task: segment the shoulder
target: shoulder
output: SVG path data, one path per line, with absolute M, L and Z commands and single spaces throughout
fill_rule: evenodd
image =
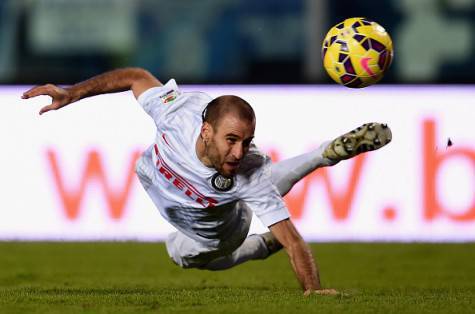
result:
M 256 174 L 265 170 L 267 166 L 271 164 L 270 158 L 259 150 L 257 146 L 252 142 L 249 150 L 244 159 L 242 160 L 239 173 L 246 177 L 250 177 Z
M 148 113 L 155 119 L 163 120 L 165 114 L 166 115 L 175 113 L 178 111 L 184 109 L 193 113 L 193 114 L 200 113 L 212 99 L 207 93 L 191 91 L 193 92 L 183 92 L 178 86 L 175 80 L 171 78 L 165 85 L 153 87 L 145 91 L 139 96 L 137 100 L 147 113 Z
M 165 85 L 153 87 L 143 92 L 138 98 L 138 103 L 146 103 L 152 101 L 157 101 L 166 104 L 175 102 L 181 99 L 181 100 L 185 99 L 189 102 L 196 103 L 207 103 L 211 101 L 212 97 L 205 93 L 200 91 L 189 91 L 185 92 L 180 89 L 174 79 L 170 79 Z
M 191 91 L 189 92 L 183 92 L 181 95 L 184 107 L 185 106 L 191 110 L 195 110 L 199 111 L 200 114 L 212 99 L 209 95 L 203 92 L 197 91 Z
M 142 106 L 152 101 L 158 101 L 163 103 L 167 103 L 176 99 L 181 93 L 180 89 L 179 89 L 175 80 L 171 78 L 165 85 L 152 87 L 146 90 L 138 96 L 137 100 Z

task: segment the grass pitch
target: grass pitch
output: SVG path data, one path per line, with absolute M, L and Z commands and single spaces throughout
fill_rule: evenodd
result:
M 324 286 L 338 289 L 345 294 L 338 296 L 313 296 L 304 298 L 293 273 L 285 253 L 281 252 L 264 261 L 253 261 L 226 271 L 214 272 L 199 270 L 183 270 L 173 264 L 168 258 L 163 244 L 141 243 L 0 243 L 0 313 L 261 313 L 409 313 L 475 313 L 475 244 L 313 244 L 312 248 L 318 261 Z

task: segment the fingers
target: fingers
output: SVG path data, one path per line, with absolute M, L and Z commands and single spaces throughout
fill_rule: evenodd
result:
M 35 97 L 41 95 L 47 95 L 52 96 L 55 86 L 51 84 L 46 84 L 48 85 L 45 85 L 34 87 L 27 91 L 23 93 L 22 98 L 23 99 L 27 99 L 33 97 Z
M 322 295 L 339 295 L 340 293 L 334 289 L 319 289 L 317 290 L 307 290 L 304 292 L 304 296 L 306 296 L 306 297 L 313 294 Z
M 39 113 L 41 115 L 46 112 L 50 111 L 51 110 L 56 110 L 62 107 L 61 106 L 59 103 L 55 102 L 54 102 L 49 105 L 42 108 L 41 109 Z
M 53 102 L 49 105 L 48 106 L 44 106 L 39 112 L 40 115 L 51 110 L 55 110 L 61 107 L 61 106 L 55 98 L 57 97 L 58 88 L 54 85 L 50 84 L 34 87 L 27 91 L 23 93 L 22 97 L 20 98 L 25 99 L 27 99 L 41 95 L 45 95 L 49 96 L 53 98 Z
M 334 289 L 323 289 L 319 290 L 315 290 L 314 292 L 315 294 L 324 295 L 335 295 L 340 294 Z
M 40 109 L 42 110 L 39 111 L 39 115 L 42 115 L 44 113 L 54 109 L 52 104 L 47 106 L 46 106 Z

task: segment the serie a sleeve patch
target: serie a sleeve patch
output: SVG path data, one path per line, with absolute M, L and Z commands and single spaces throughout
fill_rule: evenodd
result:
M 167 92 L 164 95 L 160 96 L 160 99 L 163 104 L 166 104 L 174 101 L 178 96 L 178 92 L 175 90 L 171 90 Z

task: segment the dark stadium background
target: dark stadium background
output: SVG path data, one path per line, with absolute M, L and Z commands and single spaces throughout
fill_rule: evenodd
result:
M 392 68 L 382 83 L 388 84 L 421 83 L 473 83 L 475 70 L 474 45 L 475 37 L 474 32 L 475 8 L 471 0 L 378 1 L 364 0 L 357 1 L 303 0 L 238 0 L 174 1 L 162 0 L 114 1 L 47 1 L 3 0 L 0 4 L 0 82 L 7 84 L 34 84 L 47 81 L 72 83 L 113 68 L 128 66 L 140 66 L 148 69 L 161 78 L 175 77 L 182 83 L 217 83 L 266 84 L 283 83 L 300 84 L 331 83 L 322 71 L 320 59 L 320 44 L 328 28 L 348 17 L 363 16 L 381 23 L 391 35 L 395 43 L 395 58 Z M 90 31 L 91 25 L 101 27 L 99 31 Z M 111 43 L 108 35 L 120 43 Z M 41 20 L 50 20 L 47 27 Z M 106 9 L 113 4 L 114 10 Z M 71 15 L 71 7 L 76 12 Z

